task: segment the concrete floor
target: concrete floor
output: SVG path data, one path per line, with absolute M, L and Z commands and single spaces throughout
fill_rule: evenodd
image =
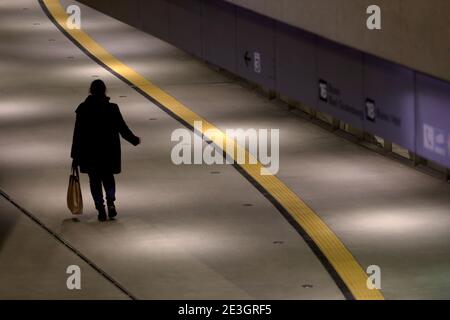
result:
M 0 7 L 0 60 L 2 64 L 0 115 L 0 186 L 23 207 L 30 211 L 51 229 L 71 244 L 139 299 L 343 299 L 342 294 L 316 257 L 298 234 L 263 196 L 232 167 L 174 166 L 169 156 L 173 146 L 170 135 L 180 124 L 90 60 L 55 28 L 33 0 L 20 0 L 13 3 L 2 3 Z M 119 218 L 116 222 L 98 223 L 89 194 L 87 176 L 82 176 L 86 213 L 75 222 L 66 208 L 65 200 L 70 164 L 69 155 L 76 107 L 86 96 L 88 87 L 95 74 L 108 82 L 111 99 L 120 104 L 125 118 L 132 129 L 144 139 L 139 149 L 123 143 L 123 174 L 117 177 Z M 12 247 L 0 256 L 2 268 L 0 298 L 53 298 L 56 290 L 64 290 L 66 278 L 65 271 L 70 262 L 58 257 L 74 255 L 55 241 L 53 245 L 38 246 L 45 264 L 36 266 L 34 246 L 25 247 L 19 252 Z M 89 291 L 65 292 L 64 298 L 125 298 L 101 277 L 94 278 L 95 270 L 87 270 L 83 283 L 93 281 Z M 174 56 L 187 73 L 204 72 L 210 75 L 208 82 L 224 78 L 209 71 L 176 50 Z M 3 232 L 5 241 L 10 241 L 11 234 L 31 242 L 43 232 L 36 225 L 33 232 L 20 231 L 17 224 L 5 224 Z M 40 281 L 38 291 L 26 279 L 43 267 L 49 275 L 54 267 L 55 278 Z M 173 74 L 167 76 L 167 82 L 182 82 L 173 69 Z M 22 268 L 17 270 L 11 261 L 20 254 Z M 11 208 L 11 215 L 27 220 L 22 213 Z M 83 23 L 89 24 L 89 16 L 83 11 Z M 119 33 L 124 26 L 113 21 Z M 59 264 L 51 265 L 53 259 L 59 259 Z M 311 284 L 314 288 L 302 287 Z
M 5 299 L 127 299 L 126 295 L 95 271 L 85 262 L 26 216 L 20 213 L 17 208 L 1 197 L 0 198 L 0 298 Z M 73 265 L 79 266 L 81 271 L 81 290 L 68 290 L 66 281 L 69 276 L 66 272 L 67 267 Z
M 212 71 L 207 67 L 163 42 L 87 8 L 83 12 L 87 18 L 83 28 L 113 54 L 221 129 L 232 128 L 279 128 L 281 133 L 280 166 L 279 177 L 315 210 L 338 235 L 364 267 L 375 264 L 382 268 L 382 291 L 385 297 L 394 299 L 409 298 L 450 298 L 450 252 L 447 248 L 450 241 L 450 186 L 446 183 L 358 146 L 295 116 L 278 103 L 270 102 L 229 79 Z M 114 24 L 114 33 L 108 32 L 109 23 Z M 96 24 L 102 20 L 101 28 Z
M 179 124 L 89 59 L 57 30 L 32 0 L 19 0 L 12 3 L 0 3 L 0 60 L 2 75 L 0 82 L 0 187 L 139 298 L 202 298 L 343 299 L 342 294 L 303 240 L 262 195 L 231 167 L 173 166 L 170 160 L 170 134 Z M 281 164 L 279 177 L 315 210 L 347 246 L 363 267 L 375 264 L 381 266 L 383 295 L 389 299 L 415 299 L 450 298 L 450 211 L 450 185 L 358 146 L 294 115 L 277 102 L 269 101 L 167 44 L 82 5 L 83 29 L 114 55 L 220 128 L 279 128 L 281 133 Z M 124 174 L 119 176 L 118 205 L 121 216 L 117 222 L 102 224 L 97 222 L 89 196 L 86 177 L 82 176 L 87 213 L 75 224 L 64 206 L 70 162 L 68 158 L 71 141 L 75 107 L 84 97 L 94 74 L 108 82 L 112 99 L 121 105 L 123 114 L 137 134 L 143 137 L 144 144 L 136 149 L 124 143 Z M 44 282 L 38 296 L 21 278 L 7 275 L 17 271 L 13 266 L 2 273 L 0 297 L 30 297 L 51 296 L 55 289 L 54 284 Z M 121 297 L 114 287 L 108 289 L 102 278 L 94 279 L 97 297 Z M 31 248 L 24 248 L 21 255 L 24 276 L 36 270 Z M 2 230 L 4 240 L 16 233 L 17 224 L 9 223 Z M 72 255 L 59 245 L 59 251 L 42 249 L 46 256 Z M 5 255 L 2 248 L 0 266 L 18 253 Z M 21 288 L 17 295 L 9 294 L 9 287 Z M 64 275 L 64 265 L 48 266 L 59 268 Z M 18 211 L 10 208 L 11 214 L 22 215 Z M 303 284 L 312 284 L 314 288 L 303 288 Z M 272 243 L 279 240 L 284 241 L 282 245 Z M 62 1 L 66 5 L 74 1 Z

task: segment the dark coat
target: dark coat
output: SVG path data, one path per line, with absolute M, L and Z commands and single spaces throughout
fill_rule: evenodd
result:
M 110 173 L 117 174 L 121 172 L 121 147 L 120 136 L 135 146 L 139 143 L 139 138 L 135 136 L 126 124 L 119 109 L 118 105 L 109 102 L 109 97 L 98 97 L 90 95 L 76 110 L 76 118 L 71 155 L 74 160 L 80 167 L 81 172 L 86 173 Z

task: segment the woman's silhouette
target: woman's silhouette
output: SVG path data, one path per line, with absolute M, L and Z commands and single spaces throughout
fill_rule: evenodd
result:
M 73 162 L 72 166 L 76 167 L 79 166 L 81 172 L 89 174 L 90 187 L 95 206 L 98 211 L 98 217 L 99 221 L 106 221 L 106 215 L 105 204 L 103 194 L 103 187 L 106 194 L 106 199 L 108 210 L 108 215 L 110 219 L 114 218 L 117 214 L 114 202 L 115 200 L 115 183 L 114 174 L 119 174 L 121 171 L 121 149 L 120 136 L 135 146 L 140 145 L 140 138 L 134 135 L 125 122 L 119 109 L 118 105 L 109 102 L 110 98 L 106 96 L 106 87 L 103 81 L 99 80 L 94 80 L 90 87 L 90 94 L 84 102 L 80 104 L 76 111 L 76 118 L 71 155 Z

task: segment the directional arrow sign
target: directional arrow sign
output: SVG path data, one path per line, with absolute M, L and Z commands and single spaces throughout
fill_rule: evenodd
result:
M 252 60 L 250 56 L 248 51 L 246 51 L 244 56 L 244 60 L 247 67 L 249 66 L 249 64 L 251 61 Z

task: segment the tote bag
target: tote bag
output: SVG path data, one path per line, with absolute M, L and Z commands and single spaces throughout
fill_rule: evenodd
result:
M 77 168 L 73 168 L 69 179 L 69 183 L 67 195 L 67 205 L 72 214 L 78 215 L 83 213 L 83 203 L 81 189 L 78 166 Z

